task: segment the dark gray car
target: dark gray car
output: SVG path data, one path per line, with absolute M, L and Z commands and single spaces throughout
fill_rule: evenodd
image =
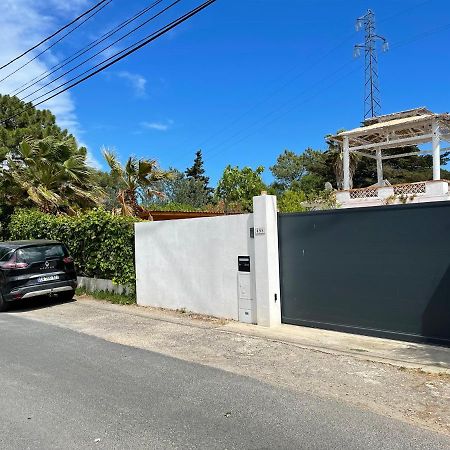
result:
M 59 241 L 41 240 L 32 240 L 28 241 L 20 241 L 0 242 L 0 311 L 6 310 L 11 302 L 18 300 L 42 296 L 57 296 L 65 300 L 69 300 L 73 298 L 77 284 L 77 280 L 74 262 L 65 245 Z

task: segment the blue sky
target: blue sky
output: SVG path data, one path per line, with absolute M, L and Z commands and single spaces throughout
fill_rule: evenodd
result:
M 450 7 L 447 1 L 435 0 L 346 1 L 336 0 L 219 0 L 214 4 L 169 34 L 49 104 L 63 125 L 75 133 L 79 141 L 88 146 L 92 160 L 102 165 L 101 146 L 114 148 L 123 160 L 130 154 L 157 159 L 163 168 L 171 166 L 183 170 L 191 163 L 197 148 L 203 149 L 207 172 L 214 184 L 227 164 L 266 167 L 265 179 L 270 180 L 269 167 L 285 148 L 300 152 L 309 147 L 324 148 L 324 136 L 339 129 L 357 127 L 363 116 L 363 57 L 353 59 L 353 45 L 363 41 L 363 32 L 355 32 L 354 21 L 370 7 L 376 14 L 377 32 L 387 38 L 391 48 L 388 53 L 378 54 L 383 114 L 425 105 L 436 112 L 449 111 L 448 75 L 450 68 L 446 44 L 450 36 Z M 69 6 L 57 1 L 6 0 L 0 7 L 0 53 L 4 59 L 61 25 L 95 1 L 75 0 Z M 18 83 L 22 83 L 53 63 L 64 58 L 151 2 L 142 0 L 112 1 L 96 18 L 53 49 L 47 56 L 0 85 L 0 93 L 7 93 Z M 183 0 L 172 11 L 126 42 L 132 43 L 201 1 Z

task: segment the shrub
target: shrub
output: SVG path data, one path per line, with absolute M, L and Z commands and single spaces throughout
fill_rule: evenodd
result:
M 278 207 L 280 211 L 285 213 L 296 212 L 302 212 L 306 211 L 305 203 L 307 199 L 305 194 L 301 191 L 286 190 L 279 198 L 278 203 Z
M 9 206 L 5 205 L 0 205 L 0 241 L 3 240 L 7 240 L 8 238 L 8 224 L 10 220 L 11 215 L 13 212 L 13 208 Z
M 79 275 L 110 279 L 119 284 L 129 284 L 134 287 L 135 283 L 134 250 L 134 226 L 135 218 L 119 216 L 115 216 L 101 209 L 96 209 L 73 216 L 60 215 L 56 216 L 40 212 L 36 210 L 20 209 L 12 215 L 8 226 L 9 238 L 13 240 L 28 239 L 52 239 L 59 240 L 65 243 L 75 260 Z

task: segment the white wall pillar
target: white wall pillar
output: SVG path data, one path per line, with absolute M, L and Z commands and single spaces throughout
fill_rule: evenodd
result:
M 381 187 L 384 185 L 383 176 L 382 154 L 382 153 L 381 149 L 377 148 L 376 151 L 377 172 L 377 178 L 378 186 Z
M 440 180 L 440 133 L 438 121 L 434 120 L 432 122 L 432 132 L 433 136 L 432 139 L 433 161 L 433 180 Z
M 257 319 L 257 324 L 269 327 L 281 325 L 280 286 L 278 242 L 277 211 L 276 196 L 267 195 L 253 197 L 254 240 L 255 250 L 255 260 L 254 265 L 256 285 Z
M 349 190 L 350 188 L 350 161 L 349 144 L 349 140 L 348 136 L 344 136 L 343 141 L 343 189 L 345 190 Z

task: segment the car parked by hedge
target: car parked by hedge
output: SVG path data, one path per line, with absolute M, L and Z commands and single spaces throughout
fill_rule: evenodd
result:
M 6 310 L 11 303 L 18 300 L 43 296 L 55 296 L 67 301 L 73 298 L 77 284 L 77 279 L 74 262 L 65 245 L 59 241 L 43 240 L 29 240 L 27 241 L 20 241 L 0 242 L 0 311 Z

